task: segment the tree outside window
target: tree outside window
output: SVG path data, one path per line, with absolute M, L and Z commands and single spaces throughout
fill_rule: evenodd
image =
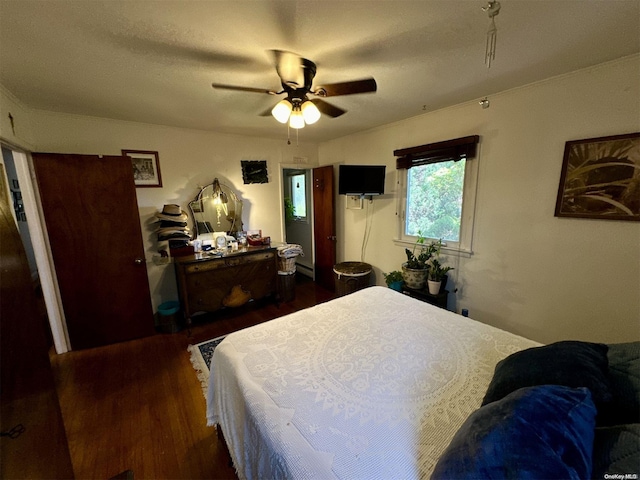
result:
M 460 160 L 416 166 L 408 170 L 406 216 L 404 234 L 410 236 L 417 236 L 419 231 L 424 237 L 459 243 L 460 237 L 465 170 L 466 160 Z
M 306 218 L 307 214 L 306 203 L 306 178 L 304 173 L 291 175 L 291 196 L 294 209 L 294 216 L 298 218 Z

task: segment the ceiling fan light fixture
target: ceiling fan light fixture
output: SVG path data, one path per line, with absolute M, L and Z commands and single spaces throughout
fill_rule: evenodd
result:
M 284 124 L 288 121 L 293 109 L 292 105 L 287 99 L 283 99 L 275 105 L 271 112 L 273 117 L 279 122 Z
M 307 95 L 314 95 L 322 98 L 376 92 L 378 87 L 374 78 L 365 78 L 360 80 L 346 81 L 318 86 L 313 85 L 317 69 L 316 63 L 295 53 L 279 50 L 272 50 L 275 62 L 275 68 L 283 88 L 279 91 L 261 88 L 215 83 L 211 85 L 216 89 L 221 89 L 277 95 L 286 94 L 287 98 L 280 100 L 272 109 L 263 111 L 258 115 L 267 117 L 270 113 L 279 122 L 295 129 L 304 128 L 305 124 L 314 124 L 324 115 L 335 119 L 347 112 L 320 98 L 315 98 L 311 102 Z M 489 2 L 490 16 L 499 5 L 498 0 L 484 0 Z
M 305 124 L 305 120 L 299 106 L 298 108 L 294 108 L 289 118 L 289 125 L 291 128 L 298 129 L 304 128 Z
M 308 100 L 302 104 L 301 109 L 304 120 L 307 124 L 313 124 L 317 122 L 320 118 L 321 114 L 319 110 L 315 104 Z

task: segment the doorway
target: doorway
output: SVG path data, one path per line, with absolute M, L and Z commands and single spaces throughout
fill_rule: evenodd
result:
M 19 213 L 15 214 L 25 221 L 20 224 L 20 234 L 28 257 L 33 258 L 34 266 L 29 259 L 29 266 L 32 277 L 36 275 L 46 308 L 51 334 L 56 352 L 60 354 L 69 351 L 69 341 L 53 263 L 51 261 L 46 235 L 38 208 L 36 186 L 32 178 L 27 154 L 23 151 L 2 142 L 2 163 L 11 164 L 12 173 L 2 177 L 0 181 L 16 186 L 15 190 L 20 192 L 14 196 L 12 187 L 12 197 L 20 199 Z
M 0 450 L 1 478 L 73 478 L 73 469 L 55 383 L 49 359 L 50 340 L 47 335 L 46 320 L 39 305 L 41 299 L 34 284 L 33 277 L 16 220 L 14 189 L 7 189 L 4 170 L 5 156 L 0 164 L 0 271 L 0 303 L 3 309 L 0 318 L 0 426 L 3 438 Z
M 38 281 L 38 271 L 35 259 L 35 256 L 27 223 L 27 219 L 25 211 L 24 202 L 13 156 L 13 151 L 3 145 L 1 146 L 2 154 L 2 162 L 5 167 L 5 176 L 2 180 L 5 184 L 9 193 L 9 199 L 12 205 L 12 214 L 16 222 L 21 239 L 24 246 L 27 259 L 32 280 L 34 283 Z
M 284 240 L 288 243 L 301 245 L 304 255 L 296 257 L 296 271 L 313 279 L 314 275 L 313 233 L 312 216 L 313 209 L 311 191 L 312 179 L 312 170 L 308 168 L 282 168 L 283 195 L 284 201 L 285 236 Z
M 335 195 L 333 169 L 332 165 L 310 168 L 301 167 L 297 165 L 281 165 L 281 172 L 283 207 L 283 235 L 284 241 L 301 245 L 306 255 L 297 257 L 296 270 L 301 273 L 310 277 L 316 282 L 329 290 L 334 291 L 334 274 L 333 269 L 336 259 L 336 248 L 334 196 Z

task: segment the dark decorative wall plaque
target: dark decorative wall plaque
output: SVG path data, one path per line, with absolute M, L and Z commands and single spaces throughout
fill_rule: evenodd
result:
M 247 160 L 242 160 L 241 162 L 242 172 L 244 184 L 263 183 L 268 183 L 267 162 L 266 160 L 253 161 Z

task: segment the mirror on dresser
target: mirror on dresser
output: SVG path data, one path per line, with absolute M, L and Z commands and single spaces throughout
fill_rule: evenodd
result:
M 242 216 L 242 202 L 231 188 L 215 178 L 211 184 L 203 187 L 197 197 L 189 205 L 194 221 L 194 232 L 197 238 L 202 241 L 202 252 L 197 250 L 191 255 L 179 256 L 175 258 L 175 268 L 181 307 L 188 324 L 192 321 L 192 316 L 205 312 L 212 313 L 222 309 L 237 307 L 249 302 L 269 298 L 276 298 L 277 284 L 277 249 L 268 245 L 260 246 L 240 245 L 233 236 L 239 236 L 243 229 Z
M 222 233 L 233 235 L 237 232 L 242 230 L 242 200 L 239 199 L 234 190 L 224 183 L 219 182 L 218 178 L 215 178 L 212 183 L 203 187 L 196 198 L 188 204 L 194 219 L 194 231 L 196 236 L 200 238 L 205 237 L 214 233 Z

